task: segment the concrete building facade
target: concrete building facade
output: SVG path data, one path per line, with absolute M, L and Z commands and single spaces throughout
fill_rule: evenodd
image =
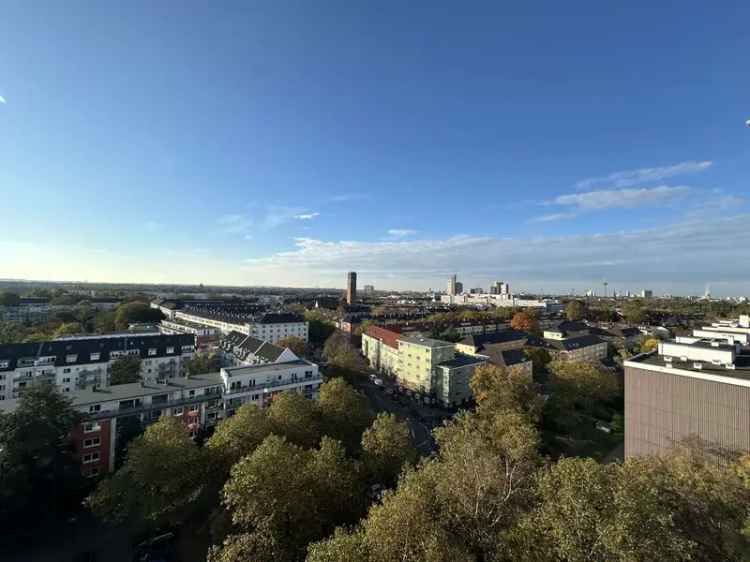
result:
M 743 453 L 750 451 L 750 356 L 738 345 L 730 345 L 708 340 L 691 342 L 663 342 L 656 352 L 637 356 L 625 362 L 625 457 L 667 452 L 678 443 L 686 439 L 698 439 L 712 450 Z

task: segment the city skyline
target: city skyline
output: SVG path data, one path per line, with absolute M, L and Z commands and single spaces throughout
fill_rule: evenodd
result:
M 384 289 L 444 290 L 448 276 L 456 272 L 467 289 L 503 278 L 517 291 L 559 293 L 599 289 L 604 278 L 611 290 L 701 295 L 709 284 L 713 296 L 750 295 L 747 179 L 750 175 L 750 132 L 745 125 L 750 76 L 741 70 L 741 54 L 750 50 L 750 37 L 743 28 L 750 6 L 736 1 L 722 11 L 694 2 L 675 9 L 638 2 L 615 8 L 591 2 L 572 14 L 569 6 L 484 6 L 468 13 L 430 4 L 368 6 L 342 2 L 287 10 L 271 3 L 207 5 L 137 2 L 122 6 L 98 4 L 79 9 L 51 3 L 42 18 L 18 2 L 6 5 L 0 27 L 6 46 L 0 69 L 0 192 L 5 209 L 0 237 L 0 277 L 68 281 L 343 287 L 346 271 L 357 271 L 362 282 Z

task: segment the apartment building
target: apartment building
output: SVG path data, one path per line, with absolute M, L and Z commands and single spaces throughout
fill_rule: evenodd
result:
M 659 343 L 657 351 L 637 356 L 625 362 L 625 457 L 663 453 L 686 438 L 697 438 L 710 447 L 721 451 L 750 452 L 750 354 L 737 343 L 730 344 L 715 340 L 694 338 Z
M 265 408 L 280 392 L 291 391 L 299 392 L 309 399 L 317 399 L 322 380 L 316 364 L 298 359 L 284 363 L 226 368 L 216 373 L 167 379 L 159 383 L 138 383 L 83 389 L 70 393 L 73 408 L 82 414 L 82 421 L 75 426 L 70 436 L 72 448 L 85 476 L 93 477 L 115 470 L 117 441 L 121 428 L 133 423 L 145 426 L 165 416 L 177 416 L 193 436 L 234 414 L 238 407 L 249 402 Z M 0 412 L 11 412 L 18 406 L 18 399 L 0 401 Z
M 177 319 L 172 320 L 163 319 L 158 326 L 160 332 L 166 334 L 186 334 L 195 336 L 196 347 L 197 351 L 204 353 L 214 351 L 217 347 L 221 334 L 219 329 L 213 327 Z
M 468 336 L 455 344 L 456 351 L 467 355 L 484 357 L 490 363 L 508 368 L 532 377 L 533 369 L 532 363 L 524 353 L 523 349 L 527 344 L 529 336 L 524 332 L 511 329 L 507 329 L 498 332 Z
M 289 391 L 301 392 L 306 398 L 317 399 L 319 395 L 319 388 L 323 382 L 317 364 L 301 359 L 291 361 L 261 365 L 250 365 L 226 368 L 221 369 L 226 416 L 231 416 L 242 404 L 251 403 L 263 407 L 268 406 L 275 396 L 282 392 Z
M 267 313 L 252 315 L 237 313 L 220 313 L 192 310 L 184 310 L 175 312 L 175 319 L 182 321 L 207 326 L 217 329 L 223 334 L 228 334 L 232 332 L 239 332 L 266 341 L 274 343 L 289 336 L 296 336 L 308 342 L 308 324 L 301 315 L 290 313 Z
M 308 341 L 308 324 L 300 314 L 283 313 L 267 313 L 257 316 L 250 325 L 248 334 L 256 338 L 273 343 L 275 343 L 284 338 L 292 336 L 300 338 L 306 342 Z
M 42 379 L 55 385 L 62 393 L 66 394 L 93 387 L 108 387 L 112 363 L 120 357 L 133 356 L 141 358 L 141 375 L 147 383 L 181 376 L 184 370 L 184 361 L 195 354 L 195 338 L 191 335 L 166 335 L 155 333 L 144 333 L 138 334 L 124 333 L 99 336 L 84 336 L 65 338 L 42 342 L 0 345 L 0 401 L 17 398 L 32 381 Z
M 260 339 L 237 332 L 231 332 L 222 339 L 219 346 L 223 352 L 226 362 L 234 366 L 263 364 L 285 362 L 299 359 L 289 348 L 285 348 Z
M 378 371 L 395 377 L 399 384 L 410 390 L 435 397 L 439 402 L 446 406 L 458 405 L 472 399 L 468 383 L 475 368 L 487 361 L 486 357 L 457 354 L 453 343 L 425 337 L 417 333 L 404 334 L 377 326 L 369 326 L 362 336 L 362 353 L 368 359 L 370 366 Z
M 554 360 L 594 362 L 600 361 L 606 358 L 608 354 L 608 343 L 595 334 L 591 334 L 587 325 L 579 322 L 562 322 L 543 331 L 543 338 L 530 337 L 528 345 L 546 349 Z

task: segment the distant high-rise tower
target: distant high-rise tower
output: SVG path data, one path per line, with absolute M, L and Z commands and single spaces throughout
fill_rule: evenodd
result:
M 347 304 L 353 304 L 356 299 L 356 290 L 357 276 L 356 272 L 348 272 L 347 276 L 346 299 Z
M 457 293 L 457 275 L 455 274 L 450 277 L 448 281 L 447 294 L 451 296 L 455 296 Z

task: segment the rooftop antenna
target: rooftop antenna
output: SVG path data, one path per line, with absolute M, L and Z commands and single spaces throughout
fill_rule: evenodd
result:
M 604 296 L 606 299 L 607 295 L 607 291 L 608 283 L 605 278 L 604 282 L 603 280 L 604 292 Z

